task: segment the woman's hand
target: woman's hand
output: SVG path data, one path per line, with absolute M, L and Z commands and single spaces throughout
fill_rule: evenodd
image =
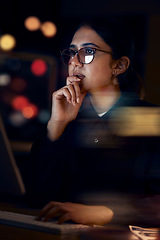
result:
M 92 206 L 67 202 L 66 203 L 56 202 L 51 201 L 51 202 L 46 205 L 41 211 L 38 217 L 37 216 L 37 220 L 40 220 L 47 221 L 52 218 L 57 217 L 59 218 L 58 223 L 62 223 L 66 221 L 71 220 L 76 223 L 90 225 L 103 225 L 111 221 L 113 214 L 112 210 L 107 207 L 103 206 Z
M 52 98 L 52 112 L 51 117 L 48 123 L 48 135 L 51 140 L 55 140 L 59 138 L 63 132 L 68 123 L 75 119 L 77 116 L 79 109 L 86 94 L 87 93 L 81 92 L 80 87 L 81 79 L 80 79 L 76 76 L 71 76 L 67 78 L 67 85 L 64 87 L 53 93 Z

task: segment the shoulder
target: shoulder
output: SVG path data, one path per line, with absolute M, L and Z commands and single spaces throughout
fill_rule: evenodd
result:
M 157 105 L 147 101 L 144 99 L 140 99 L 138 95 L 134 93 L 122 93 L 122 94 L 119 100 L 119 106 L 123 105 L 122 106 L 138 107 L 160 107 Z

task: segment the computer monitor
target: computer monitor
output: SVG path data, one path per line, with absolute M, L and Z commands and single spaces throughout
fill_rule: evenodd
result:
M 52 56 L 29 52 L 16 52 L 8 53 L 4 52 L 6 53 L 1 53 L 0 60 L 0 108 L 8 138 L 13 142 L 32 142 L 36 138 L 39 133 L 39 130 L 44 127 L 47 123 L 50 117 L 50 111 L 51 107 L 52 95 L 56 88 L 57 63 L 56 59 Z
M 17 195 L 24 195 L 25 193 L 25 187 L 19 170 L 15 160 L 14 157 L 8 138 L 5 130 L 1 116 L 0 117 L 0 193 L 10 194 Z

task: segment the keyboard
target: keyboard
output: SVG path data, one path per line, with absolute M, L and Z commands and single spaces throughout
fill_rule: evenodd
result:
M 85 225 L 73 223 L 67 223 L 59 224 L 55 221 L 51 221 L 47 222 L 39 221 L 35 220 L 35 216 L 28 215 L 17 213 L 5 211 L 0 210 L 0 224 L 2 224 L 17 227 L 33 230 L 51 233 L 59 234 L 63 234 L 85 230 L 92 227 Z

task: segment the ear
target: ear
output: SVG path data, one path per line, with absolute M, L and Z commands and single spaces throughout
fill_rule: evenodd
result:
M 113 74 L 114 76 L 116 72 L 116 76 L 123 73 L 128 69 L 130 62 L 129 58 L 126 56 L 124 56 L 120 58 L 121 59 L 116 60 L 116 64 L 114 68 L 114 74 Z

